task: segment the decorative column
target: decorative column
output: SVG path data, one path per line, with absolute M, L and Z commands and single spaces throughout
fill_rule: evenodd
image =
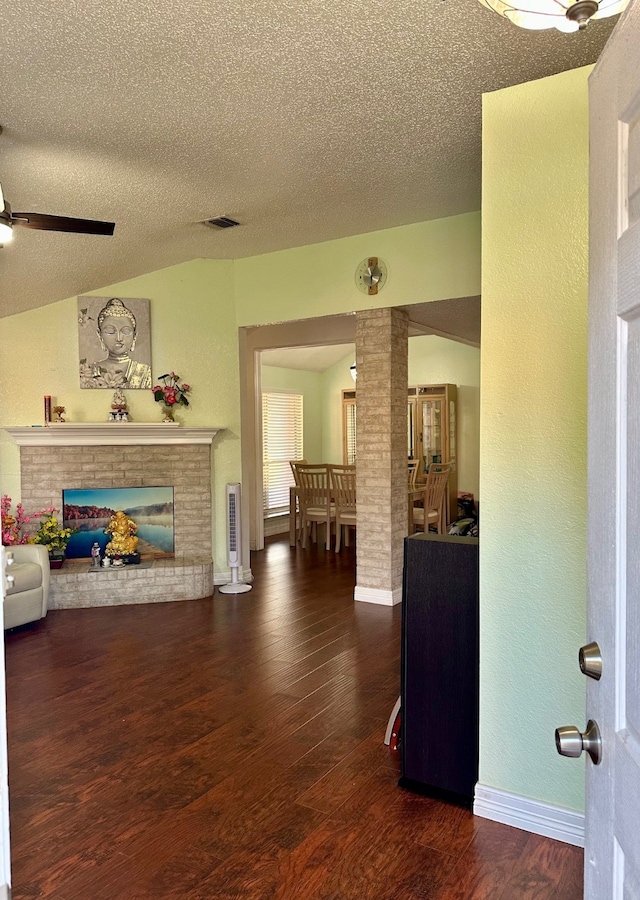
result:
M 356 472 L 358 524 L 357 529 L 357 564 L 355 600 L 389 605 L 401 602 L 403 555 L 403 544 L 407 531 L 407 398 L 408 372 L 408 317 L 403 311 L 387 308 L 357 312 L 356 337 L 357 389 Z

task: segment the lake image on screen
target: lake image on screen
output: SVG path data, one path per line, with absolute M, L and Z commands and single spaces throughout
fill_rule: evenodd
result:
M 63 491 L 64 526 L 77 529 L 67 547 L 67 558 L 90 558 L 92 544 L 97 541 L 103 554 L 111 536 L 104 533 L 112 515 L 119 510 L 123 511 L 137 524 L 138 550 L 141 556 L 173 556 L 174 547 L 173 487 L 142 487 L 141 488 L 95 489 L 86 490 L 76 489 Z

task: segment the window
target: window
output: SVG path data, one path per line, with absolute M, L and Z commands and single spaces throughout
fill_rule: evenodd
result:
M 262 394 L 263 481 L 263 506 L 265 517 L 289 512 L 289 489 L 294 482 L 289 462 L 303 457 L 303 398 L 301 394 L 267 392 Z
M 354 465 L 356 461 L 356 395 L 355 390 L 342 390 L 343 406 L 343 460 L 345 465 Z

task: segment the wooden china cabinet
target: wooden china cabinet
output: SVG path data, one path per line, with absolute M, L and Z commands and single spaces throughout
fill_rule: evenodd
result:
M 418 470 L 418 482 L 424 482 L 430 463 L 451 463 L 448 487 L 448 522 L 457 518 L 457 497 L 458 485 L 456 459 L 457 453 L 457 386 L 452 384 L 410 386 L 408 390 L 407 413 L 407 459 L 418 459 L 421 463 Z M 343 456 L 345 464 L 356 464 L 356 390 L 352 389 L 342 391 L 343 405 Z

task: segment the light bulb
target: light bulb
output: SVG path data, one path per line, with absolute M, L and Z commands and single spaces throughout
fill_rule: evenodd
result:
M 13 236 L 12 226 L 4 222 L 0 221 L 0 244 L 5 244 L 12 240 Z

